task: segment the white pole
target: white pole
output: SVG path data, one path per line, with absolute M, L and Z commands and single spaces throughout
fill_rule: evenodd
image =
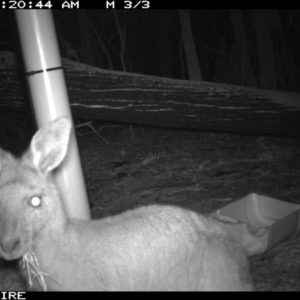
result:
M 39 128 L 56 118 L 63 115 L 68 116 L 72 119 L 70 108 L 58 45 L 51 11 L 47 10 L 16 10 L 15 13 L 17 21 L 25 65 L 25 70 L 31 93 L 31 97 L 37 124 Z M 81 165 L 78 150 L 74 128 L 71 135 L 67 157 L 61 166 L 56 172 L 55 177 L 64 201 L 67 212 L 70 216 L 81 219 L 88 220 L 91 218 Z

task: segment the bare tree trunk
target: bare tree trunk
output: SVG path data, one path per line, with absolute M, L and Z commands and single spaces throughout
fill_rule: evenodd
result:
M 159 24 L 158 22 L 159 28 L 159 32 L 158 30 L 159 38 L 159 45 L 160 53 L 159 51 L 160 62 L 161 76 L 164 77 L 172 77 L 172 73 L 171 68 L 170 59 L 169 38 L 168 40 L 169 35 L 166 15 L 167 11 L 165 10 L 160 10 L 159 13 Z
M 274 39 L 275 58 L 276 64 L 277 74 L 278 90 L 282 89 L 283 87 L 288 91 L 297 91 L 297 88 L 300 84 L 299 76 L 295 71 L 295 63 L 292 57 L 290 50 L 288 46 L 282 29 L 282 24 L 281 26 L 279 11 L 275 9 L 269 11 L 271 17 L 270 18 L 273 22 L 272 24 Z
M 90 31 L 91 33 L 91 29 L 87 19 L 88 18 L 85 14 L 85 12 L 81 10 L 77 10 L 77 17 L 79 25 L 80 37 L 83 57 L 82 58 L 82 62 L 89 65 L 95 65 L 94 57 L 93 52 L 93 48 L 91 36 Z
M 118 31 L 120 42 L 120 51 L 119 55 L 122 66 L 123 71 L 127 71 L 124 55 L 125 55 L 126 37 L 126 20 L 124 23 L 123 29 L 122 27 L 119 20 L 116 10 L 113 10 L 113 12 L 114 16 Z M 127 13 L 125 12 L 124 12 L 125 14 Z
M 195 80 L 202 81 L 202 74 L 201 72 L 194 41 L 192 31 L 190 20 L 190 15 L 188 10 L 179 10 L 181 27 L 182 31 L 183 40 L 186 57 L 188 71 L 190 80 Z
M 237 56 L 233 54 L 237 54 L 238 60 L 238 66 L 240 70 L 239 78 L 240 82 L 238 84 L 245 86 L 254 87 L 258 87 L 257 81 L 254 75 L 249 54 L 249 49 L 247 39 L 245 32 L 243 18 L 241 10 L 231 9 L 230 14 L 233 28 L 235 36 L 235 42 L 236 52 L 233 47 L 232 49 L 230 58 L 232 63 L 229 63 L 229 65 L 236 64 L 234 61 Z
M 216 55 L 216 65 L 215 70 L 214 77 L 213 81 L 215 82 L 232 84 L 243 85 L 244 83 L 242 80 L 240 64 L 238 62 L 237 43 L 231 45 L 230 50 L 229 58 L 228 59 L 227 50 L 227 41 L 225 37 L 220 41 L 220 45 L 218 51 Z
M 253 9 L 253 21 L 255 29 L 258 53 L 258 57 L 260 70 L 260 87 L 263 89 L 277 90 L 275 60 L 273 44 L 271 39 L 270 24 L 270 19 L 267 10 L 259 10 Z

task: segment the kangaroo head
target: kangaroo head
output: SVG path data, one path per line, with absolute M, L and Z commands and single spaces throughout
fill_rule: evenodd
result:
M 68 143 L 71 127 L 71 121 L 66 117 L 60 117 L 39 130 L 33 137 L 29 148 L 20 159 L 16 159 L 10 154 L 0 149 L 0 255 L 6 259 L 16 259 L 21 257 L 32 247 L 34 247 L 34 241 L 46 233 L 49 226 L 62 226 L 63 218 L 59 221 L 59 217 L 63 212 L 58 193 L 52 177 L 52 171 L 61 164 L 67 152 L 68 147 Z

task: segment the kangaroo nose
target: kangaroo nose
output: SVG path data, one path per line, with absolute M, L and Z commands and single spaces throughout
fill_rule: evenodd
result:
M 1 250 L 2 255 L 4 258 L 12 256 L 15 251 L 17 251 L 20 246 L 20 239 L 17 237 L 13 237 L 9 236 L 11 237 L 2 237 L 0 244 Z

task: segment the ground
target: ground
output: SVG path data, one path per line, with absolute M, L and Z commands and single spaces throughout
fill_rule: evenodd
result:
M 300 140 L 295 138 L 287 138 L 198 131 L 160 128 L 147 126 L 97 122 L 80 127 L 83 121 L 76 120 L 78 142 L 92 215 L 95 219 L 116 214 L 128 209 L 147 204 L 172 204 L 191 209 L 203 214 L 211 212 L 252 192 L 268 195 L 277 199 L 300 204 Z M 260 291 L 300 291 L 300 234 L 289 239 L 262 255 L 250 258 L 251 271 L 256 289 Z M 26 116 L 5 113 L 0 116 L 0 146 L 19 154 L 28 145 L 32 132 L 30 122 Z M 15 262 L 8 263 L 0 260 L 0 290 L 20 290 L 24 289 L 17 272 Z

